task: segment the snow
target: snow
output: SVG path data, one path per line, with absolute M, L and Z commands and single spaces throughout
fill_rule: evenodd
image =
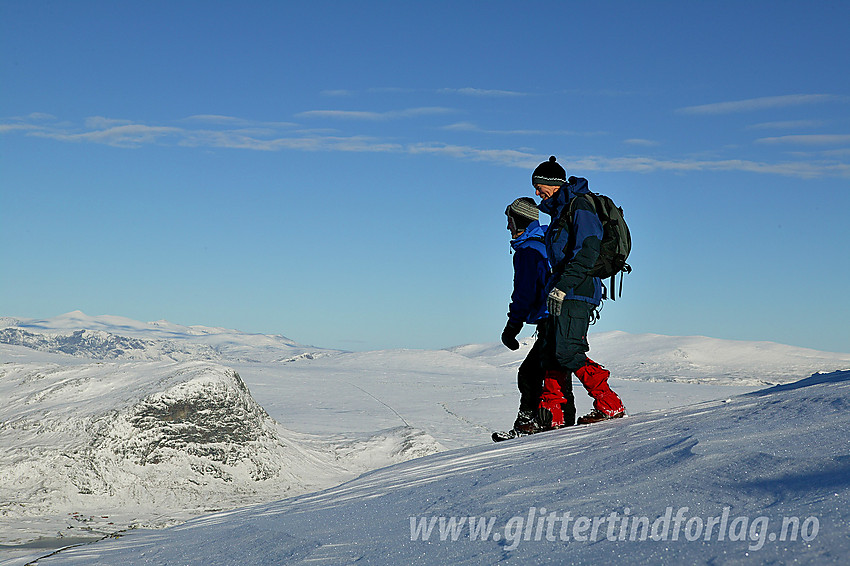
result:
M 319 355 L 333 351 L 301 345 L 283 336 L 273 335 L 249 334 L 227 329 L 198 326 L 183 326 L 164 321 L 144 323 L 122 317 L 105 315 L 91 317 L 80 311 L 75 311 L 47 320 L 32 319 L 22 320 L 6 317 L 0 319 L 0 343 L 14 344 L 21 343 L 32 348 L 56 352 L 58 343 L 64 353 L 98 359 L 106 357 L 124 359 L 205 359 L 279 362 L 308 355 Z M 37 346 L 30 343 L 33 335 L 42 338 L 43 344 Z
M 769 385 L 794 381 L 818 371 L 850 367 L 850 355 L 825 352 L 769 342 L 736 341 L 697 336 L 680 337 L 651 334 L 628 334 L 619 330 L 592 334 L 592 357 L 602 360 L 613 375 L 626 376 L 630 379 L 707 384 Z M 452 348 L 454 352 L 510 367 L 517 367 L 521 361 L 500 344 L 492 345 L 471 345 Z
M 592 356 L 613 370 L 612 386 L 626 401 L 629 418 L 493 444 L 488 432 L 510 426 L 516 411 L 515 371 L 533 341 L 513 353 L 499 344 L 469 345 L 439 351 L 405 350 L 352 353 L 302 346 L 284 337 L 244 334 L 234 330 L 138 322 L 114 316 L 91 317 L 79 311 L 48 320 L 0 320 L 0 564 L 77 564 L 414 563 L 594 563 L 617 560 L 633 563 L 842 563 L 850 547 L 848 410 L 850 354 L 822 352 L 763 342 L 606 333 L 591 336 Z M 642 539 L 638 517 L 668 530 L 663 540 Z M 469 518 L 492 529 L 486 540 L 470 540 Z M 412 532 L 431 523 L 434 527 L 428 541 Z M 590 408 L 589 398 L 577 394 L 580 414 Z M 439 540 L 453 524 L 457 540 Z M 675 540 L 671 533 L 678 512 L 680 525 Z

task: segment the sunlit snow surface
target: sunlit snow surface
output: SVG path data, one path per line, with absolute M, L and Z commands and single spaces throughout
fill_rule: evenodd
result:
M 78 312 L 43 321 L 2 319 L 0 326 L 0 482 L 0 564 L 25 563 L 56 548 L 117 532 L 122 538 L 69 549 L 38 563 L 352 563 L 491 563 L 505 558 L 537 562 L 590 561 L 630 556 L 629 563 L 673 560 L 730 562 L 763 559 L 829 562 L 848 550 L 847 495 L 847 373 L 810 374 L 850 368 L 850 356 L 764 343 L 617 333 L 591 335 L 592 356 L 613 370 L 612 385 L 624 399 L 631 416 L 621 421 L 565 430 L 497 445 L 489 441 L 490 430 L 509 427 L 516 410 L 515 371 L 532 341 L 514 353 L 497 344 L 429 351 L 407 350 L 347 353 L 303 346 L 285 338 L 166 323 L 141 323 L 118 317 L 90 317 Z M 552 541 L 529 530 L 529 540 L 515 541 L 509 528 L 543 507 L 550 513 L 596 516 L 624 513 L 655 518 L 688 506 L 688 518 L 719 516 L 727 506 L 732 517 L 817 517 L 820 529 L 813 541 L 763 541 L 756 551 L 752 540 L 645 541 Z M 411 518 L 489 517 L 502 540 L 411 540 Z M 213 514 L 170 529 L 147 532 L 139 528 L 176 525 L 204 513 Z M 580 413 L 591 407 L 576 381 Z

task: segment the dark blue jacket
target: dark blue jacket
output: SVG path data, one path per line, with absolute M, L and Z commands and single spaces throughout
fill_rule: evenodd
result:
M 551 197 L 542 201 L 538 208 L 553 218 L 546 235 L 545 243 L 553 272 L 546 292 L 556 287 L 567 294 L 566 299 L 579 300 L 598 305 L 601 301 L 602 291 L 600 278 L 587 275 L 598 259 L 603 232 L 603 227 L 595 211 L 592 200 L 581 196 L 589 193 L 587 179 L 571 177 L 571 181 L 564 185 Z
M 549 266 L 544 241 L 546 226 L 541 226 L 538 221 L 532 221 L 523 233 L 515 239 L 511 241 L 511 245 L 515 252 L 513 257 L 514 277 L 514 284 L 508 316 L 510 322 L 515 324 L 520 323 L 535 324 L 549 316 L 546 310 L 546 284 L 549 277 Z

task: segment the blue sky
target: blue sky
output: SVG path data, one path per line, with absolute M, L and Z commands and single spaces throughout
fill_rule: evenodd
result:
M 504 209 L 517 196 L 532 195 L 531 170 L 550 155 L 624 207 L 635 245 L 622 299 L 606 305 L 594 329 L 774 341 L 832 351 L 849 351 L 850 88 L 848 71 L 850 4 L 841 2 L 87 2 L 1 0 L 0 13 L 0 316 L 49 317 L 73 310 L 286 335 L 302 343 L 356 350 L 397 347 L 432 348 L 497 340 L 505 322 L 512 276 Z

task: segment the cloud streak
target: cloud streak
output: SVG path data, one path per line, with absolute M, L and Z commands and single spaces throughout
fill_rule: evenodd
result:
M 460 122 L 448 125 L 439 128 L 442 130 L 479 133 L 497 135 L 519 135 L 524 136 L 531 135 L 542 136 L 547 135 L 586 136 L 592 136 L 605 135 L 605 132 L 582 132 L 566 130 L 538 130 L 534 129 L 516 130 L 495 130 L 482 128 L 474 123 L 468 122 Z
M 119 126 L 109 127 L 81 133 L 69 133 L 58 131 L 51 131 L 43 129 L 33 132 L 29 135 L 70 142 L 87 142 L 98 143 L 118 147 L 136 147 L 159 142 L 162 138 L 170 136 L 180 136 L 184 131 L 180 128 L 156 126 L 148 126 L 136 124 L 129 124 Z
M 485 97 L 517 97 L 528 96 L 528 94 L 523 92 L 515 91 L 501 90 L 485 89 L 466 87 L 468 88 L 446 88 L 438 90 L 437 93 L 448 94 L 457 94 L 466 96 Z
M 849 97 L 826 94 L 798 94 L 796 95 L 788 95 L 756 98 L 734 101 L 706 104 L 681 108 L 676 111 L 682 114 L 713 115 L 747 112 L 774 108 L 840 101 L 846 101 Z
M 292 128 L 298 125 L 292 122 L 276 121 L 263 121 L 251 120 L 229 116 L 221 115 L 208 115 L 195 115 L 184 118 L 181 122 L 192 124 L 205 124 L 211 126 L 253 128 L 266 128 L 270 129 L 281 128 Z
M 785 129 L 815 128 L 823 126 L 827 123 L 821 120 L 788 120 L 786 121 L 781 121 L 765 122 L 751 125 L 746 127 L 749 130 Z
M 307 111 L 296 114 L 296 118 L 322 118 L 352 120 L 380 121 L 415 117 L 422 116 L 454 113 L 453 109 L 442 107 L 421 107 L 401 110 L 381 112 L 365 111 L 335 110 L 321 110 Z
M 648 173 L 663 171 L 684 173 L 689 172 L 743 172 L 809 178 L 829 176 L 850 177 L 850 165 L 831 161 L 806 161 L 774 163 L 735 159 L 723 160 L 668 160 L 640 157 L 626 157 L 578 156 L 569 160 L 575 168 L 598 171 Z
M 647 147 L 652 147 L 660 145 L 659 142 L 652 140 L 640 138 L 631 138 L 624 140 L 624 143 L 631 145 Z
M 494 89 L 486 89 L 470 87 L 458 88 L 422 89 L 418 89 L 391 87 L 377 87 L 359 91 L 341 89 L 325 90 L 320 93 L 325 96 L 339 97 L 354 96 L 362 93 L 377 94 L 406 94 L 418 92 L 424 93 L 456 95 L 476 97 L 493 97 L 497 98 L 530 96 L 530 94 L 525 92 Z
M 828 145 L 839 145 L 850 144 L 850 135 L 811 134 L 807 135 L 788 135 L 784 136 L 763 138 L 756 140 L 757 143 L 766 144 L 785 144 L 813 146 Z
M 258 151 L 326 151 L 431 155 L 461 160 L 486 162 L 509 167 L 534 168 L 544 156 L 523 149 L 477 147 L 436 141 L 397 142 L 364 135 L 343 136 L 327 131 L 294 130 L 286 122 L 256 122 L 216 115 L 201 115 L 179 120 L 180 126 L 155 126 L 99 117 L 87 119 L 82 128 L 75 128 L 63 122 L 31 118 L 31 124 L 19 118 L 7 124 L 0 123 L 0 134 L 39 137 L 65 142 L 101 144 L 121 148 L 137 148 L 147 145 L 231 149 Z M 740 159 L 669 159 L 640 156 L 575 155 L 562 157 L 562 161 L 570 164 L 571 170 L 645 173 L 662 172 L 743 172 L 808 178 L 834 176 L 850 178 L 850 165 L 840 160 L 846 158 L 846 148 L 838 148 L 820 155 L 835 158 L 818 160 L 799 155 L 800 160 L 775 163 Z M 760 144 L 842 145 L 850 143 L 850 135 L 803 135 L 761 139 Z M 636 147 L 650 144 L 650 140 L 634 139 L 629 142 Z M 191 127 L 194 123 L 203 127 Z

